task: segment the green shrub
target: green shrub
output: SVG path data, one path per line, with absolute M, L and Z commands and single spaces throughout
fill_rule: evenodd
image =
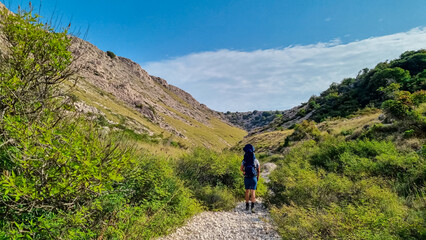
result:
M 290 136 L 286 137 L 285 141 L 282 147 L 289 147 L 291 142 L 297 142 L 297 141 L 313 139 L 317 141 L 320 140 L 321 136 L 322 136 L 320 131 L 317 127 L 314 121 L 305 120 L 300 123 L 301 124 L 296 124 L 291 127 L 295 130 L 294 131 Z
M 388 100 L 384 102 L 383 101 L 382 107 L 385 111 L 387 113 L 393 117 L 400 120 L 403 119 L 409 115 L 410 108 L 402 102 L 401 101 L 393 100 Z
M 18 121 L 5 119 L 7 124 L 8 136 L 13 137 L 18 145 L 0 148 L 1 155 L 11 156 L 7 159 L 2 158 L 2 169 L 6 169 L 0 181 L 0 190 L 3 199 L 0 205 L 0 212 L 6 223 L 2 228 L 12 238 L 21 236 L 20 230 L 27 233 L 23 235 L 38 239 L 63 238 L 95 238 L 101 234 L 142 238 L 148 238 L 166 233 L 170 229 L 182 223 L 184 219 L 198 212 L 200 208 L 189 191 L 174 174 L 169 163 L 161 159 L 144 157 L 140 158 L 129 151 L 123 150 L 115 143 L 101 137 L 94 127 L 82 121 L 70 122 L 62 122 L 53 129 L 46 130 L 52 123 L 44 119 L 43 126 L 32 124 L 33 129 Z M 107 229 L 100 228 L 109 222 L 117 222 Z
M 3 36 L 8 41 L 6 54 L 0 54 L 0 110 L 3 114 L 25 114 L 27 118 L 34 118 L 48 106 L 54 107 L 61 98 L 58 98 L 60 91 L 59 83 L 72 80 L 73 71 L 69 67 L 72 60 L 72 56 L 69 50 L 71 43 L 71 39 L 67 35 L 67 28 L 62 32 L 55 32 L 53 28 L 48 24 L 41 23 L 39 18 L 31 12 L 20 11 L 16 14 L 9 13 L 7 8 L 0 9 L 0 30 Z
M 420 90 L 415 92 L 411 95 L 412 101 L 415 106 L 419 106 L 421 104 L 426 102 L 426 91 L 424 90 Z
M 116 58 L 116 54 L 115 53 L 111 51 L 108 51 L 106 52 L 108 57 L 112 58 Z
M 353 129 L 348 129 L 350 130 L 343 130 L 341 131 L 341 135 L 346 136 L 353 134 Z
M 304 117 L 306 114 L 306 109 L 303 108 L 299 110 L 297 114 L 297 116 L 302 117 Z
M 384 239 L 421 239 L 421 235 L 415 234 L 414 237 L 406 234 L 410 228 L 421 230 L 420 219 L 412 219 L 410 222 L 404 221 L 405 214 L 398 214 L 398 212 L 392 212 L 385 214 L 378 208 L 374 205 L 365 205 L 367 204 L 355 205 L 351 204 L 344 206 L 340 206 L 336 204 L 330 204 L 330 207 L 323 209 L 317 209 L 308 207 L 291 205 L 280 208 L 274 208 L 271 213 L 272 217 L 277 224 L 280 233 L 283 239 Z
M 413 151 L 399 151 L 393 143 L 384 141 L 371 141 L 367 139 L 352 141 L 345 141 L 342 137 L 338 138 L 325 137 L 317 143 L 312 140 L 306 141 L 293 147 L 285 158 L 278 161 L 278 168 L 271 173 L 269 186 L 271 191 L 266 197 L 267 202 L 273 206 L 271 214 L 278 226 L 279 231 L 284 239 L 422 239 L 425 235 L 424 203 L 422 200 L 425 193 L 426 165 L 423 157 Z
M 10 42 L 8 55 L 2 55 L 0 63 L 0 156 L 0 239 L 148 239 L 163 234 L 182 223 L 187 218 L 200 210 L 200 206 L 191 193 L 176 176 L 167 160 L 137 155 L 134 150 L 125 146 L 121 140 L 144 137 L 124 128 L 122 138 L 103 133 L 101 125 L 110 125 L 101 117 L 96 125 L 82 116 L 68 115 L 64 109 L 64 98 L 60 97 L 60 83 L 69 80 L 70 72 L 68 68 L 71 61 L 71 54 L 68 50 L 70 39 L 65 32 L 56 34 L 48 24 L 39 23 L 38 17 L 29 12 L 18 12 L 18 14 L 8 14 L 5 9 L 1 17 L 1 30 Z
M 414 129 L 408 129 L 410 130 L 406 130 L 403 135 L 405 138 L 409 138 L 413 136 L 415 131 Z
M 220 185 L 213 187 L 208 185 L 203 187 L 202 188 L 201 190 L 196 192 L 196 197 L 207 206 L 211 210 L 215 211 L 220 210 L 229 210 L 235 207 L 236 198 L 234 193 L 228 188 Z
M 124 236 L 129 239 L 147 239 L 164 234 L 183 223 L 185 219 L 200 211 L 201 209 L 197 201 L 191 197 L 192 195 L 188 189 L 184 187 L 182 182 L 174 175 L 173 170 L 167 160 L 161 158 L 141 156 L 124 175 L 125 180 L 117 185 L 116 191 L 126 199 L 125 204 L 112 204 L 113 208 L 109 211 L 110 217 L 110 221 L 118 223 L 109 227 L 106 236 L 113 238 L 120 236 Z

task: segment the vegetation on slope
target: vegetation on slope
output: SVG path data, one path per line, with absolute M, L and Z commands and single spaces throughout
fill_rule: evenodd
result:
M 265 126 L 269 124 L 277 118 L 282 117 L 284 111 L 258 111 L 256 110 L 252 112 L 228 112 L 224 113 L 224 117 L 231 123 L 244 129 L 247 131 L 251 131 L 256 128 Z
M 353 113 L 366 107 L 375 108 L 380 108 L 383 102 L 390 99 L 388 95 L 382 90 L 393 83 L 400 85 L 400 90 L 412 92 L 426 89 L 426 50 L 420 50 L 418 51 L 409 51 L 404 53 L 397 59 L 387 62 L 378 63 L 374 69 L 364 69 L 359 73 L 357 77 L 344 79 L 341 83 L 334 83 L 326 90 L 318 96 L 312 96 L 308 102 L 289 110 L 284 111 L 266 112 L 257 111 L 242 113 L 233 113 L 227 112 L 225 115 L 230 122 L 245 129 L 250 132 L 257 128 L 259 132 L 283 130 L 306 119 L 310 119 L 319 122 L 336 117 L 348 117 Z
M 401 90 L 413 93 L 419 90 L 426 90 L 426 50 L 420 50 L 418 51 L 411 51 L 403 53 L 400 58 L 387 62 L 379 63 L 373 70 L 365 69 L 355 78 L 344 79 L 340 84 L 333 84 L 318 97 L 312 97 L 309 101 L 309 106 L 311 110 L 315 110 L 313 114 L 312 119 L 316 121 L 320 121 L 330 117 L 346 117 L 358 109 L 362 109 L 367 106 L 376 107 L 380 107 L 383 102 L 390 98 L 382 90 L 393 83 L 399 84 Z
M 426 142 L 426 96 L 424 80 L 419 80 L 424 69 L 424 51 L 404 53 L 400 60 L 378 65 L 375 70 L 364 72 L 353 85 L 348 85 L 346 80 L 340 85 L 333 86 L 315 100 L 319 103 L 313 116 L 319 119 L 348 116 L 348 119 L 329 119 L 317 125 L 314 121 L 306 120 L 293 126 L 293 132 L 281 139 L 280 147 L 273 150 L 287 154 L 281 158 L 274 158 L 279 167 L 270 175 L 271 181 L 269 185 L 272 192 L 266 197 L 272 208 L 272 215 L 284 239 L 424 239 L 426 235 Z M 379 117 L 381 112 L 371 106 L 381 106 L 384 115 Z M 365 90 L 361 91 L 361 87 L 354 87 L 361 83 Z M 364 110 L 356 111 L 364 106 Z M 346 91 L 342 91 L 346 85 Z

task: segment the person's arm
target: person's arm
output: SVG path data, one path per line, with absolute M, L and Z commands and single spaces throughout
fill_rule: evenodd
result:
M 260 174 L 260 165 L 259 163 L 257 170 L 257 180 L 259 180 Z

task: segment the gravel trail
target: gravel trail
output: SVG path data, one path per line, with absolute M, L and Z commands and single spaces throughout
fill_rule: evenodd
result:
M 204 240 L 211 239 L 233 239 L 237 240 L 260 239 L 274 239 L 281 239 L 270 222 L 269 213 L 268 211 L 260 202 L 256 203 L 255 210 L 255 214 L 245 210 L 245 203 L 241 201 L 233 211 L 221 212 L 204 212 L 195 216 L 184 226 L 178 229 L 173 233 L 165 237 L 159 238 L 157 240 L 185 240 L 200 239 Z
M 245 202 L 240 202 L 232 211 L 210 212 L 204 212 L 195 216 L 184 226 L 178 229 L 173 233 L 167 236 L 156 239 L 159 240 L 188 240 L 199 239 L 206 240 L 215 239 L 220 240 L 224 239 L 228 240 L 277 240 L 281 238 L 272 225 L 268 210 L 267 210 L 258 198 L 255 207 L 256 212 L 254 213 L 245 210 Z M 264 167 L 261 175 L 267 180 L 267 175 L 277 166 L 273 163 Z

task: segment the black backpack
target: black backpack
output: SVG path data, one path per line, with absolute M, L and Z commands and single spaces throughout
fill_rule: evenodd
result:
M 253 177 L 257 176 L 257 170 L 254 162 L 255 158 L 254 152 L 254 148 L 252 145 L 248 144 L 242 149 L 245 151 L 244 160 L 244 167 L 245 177 Z
M 254 164 L 254 162 L 251 164 L 249 164 L 245 163 L 244 166 L 245 177 L 253 177 L 257 176 L 257 172 L 256 168 Z

